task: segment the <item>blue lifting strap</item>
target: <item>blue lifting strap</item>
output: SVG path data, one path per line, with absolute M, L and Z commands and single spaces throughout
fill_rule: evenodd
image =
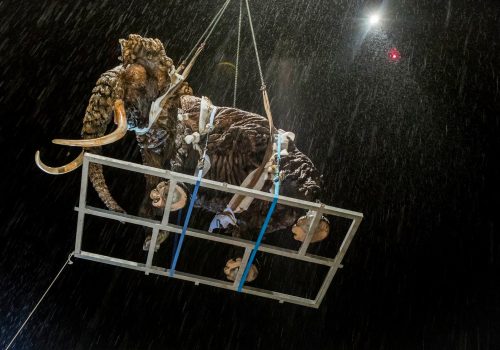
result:
M 192 212 L 197 196 L 201 181 L 203 173 L 203 163 L 205 159 L 206 154 L 209 135 L 211 128 L 212 128 L 217 108 L 218 107 L 213 106 L 212 112 L 210 118 L 209 126 L 209 130 L 206 136 L 206 141 L 203 154 L 200 160 L 201 166 L 198 167 L 198 172 L 197 179 L 191 198 L 186 217 L 185 216 L 182 232 L 180 236 L 172 263 L 169 272 L 169 276 L 172 277 L 174 276 L 175 270 L 186 233 Z
M 178 244 L 179 238 L 179 237 L 176 233 L 174 236 L 174 243 L 172 247 L 172 258 L 171 263 L 172 265 L 173 261 Z M 182 218 L 182 207 L 178 212 L 176 225 L 180 226 Z
M 271 205 L 259 234 L 259 235 L 246 266 L 238 287 L 237 291 L 241 292 L 242 289 L 257 252 L 259 248 L 265 232 L 270 221 L 272 214 L 275 209 L 278 200 L 280 183 L 279 178 L 279 167 L 281 148 L 281 137 L 278 132 L 277 139 L 277 164 L 276 175 L 274 179 L 275 186 L 274 191 L 274 197 Z

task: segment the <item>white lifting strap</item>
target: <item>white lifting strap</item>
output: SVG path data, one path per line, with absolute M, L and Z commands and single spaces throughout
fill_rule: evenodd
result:
M 219 228 L 227 228 L 229 225 L 234 226 L 238 223 L 235 217 L 235 213 L 240 213 L 248 209 L 252 203 L 254 199 L 253 197 L 243 196 L 235 194 L 232 198 L 224 211 L 215 215 L 210 225 L 209 232 L 213 232 L 214 229 Z M 266 180 L 273 180 L 275 173 L 275 163 L 277 149 L 277 145 L 274 142 L 273 147 L 273 153 L 264 166 L 264 170 L 260 175 L 253 189 L 262 190 Z M 279 129 L 278 132 L 280 135 L 280 157 L 288 156 L 288 145 L 290 141 L 294 141 L 295 137 L 294 133 Z M 247 187 L 253 179 L 256 173 L 260 169 L 256 169 L 249 173 L 240 186 L 243 187 Z M 274 184 L 270 191 L 272 194 L 274 191 Z
M 200 107 L 200 111 L 198 123 L 198 132 L 194 132 L 190 135 L 187 135 L 183 140 L 188 144 L 192 144 L 193 149 L 195 149 L 199 154 L 201 159 L 203 159 L 203 169 L 202 176 L 205 176 L 209 170 L 211 166 L 210 158 L 207 153 L 208 138 L 208 134 L 212 127 L 214 122 L 216 113 L 217 111 L 217 107 L 213 105 L 207 97 L 203 96 L 201 100 Z M 204 149 L 203 150 L 199 144 L 201 139 L 201 135 L 204 135 L 207 134 L 206 141 Z
M 272 180 L 274 175 L 274 162 L 277 150 L 276 144 L 273 144 L 273 152 L 265 164 L 263 172 L 260 175 L 253 189 L 262 190 L 266 180 Z M 239 213 L 248 209 L 254 199 L 253 197 L 248 197 L 246 196 L 239 200 L 240 195 L 234 195 L 228 205 L 234 213 Z M 291 132 L 286 132 L 280 129 L 277 131 L 281 135 L 280 140 L 280 150 L 281 148 L 280 156 L 288 156 L 288 145 L 290 141 L 294 141 L 295 137 L 295 134 Z M 248 187 L 258 169 L 256 169 L 248 175 L 240 186 L 243 187 Z M 271 192 L 274 192 L 271 187 Z

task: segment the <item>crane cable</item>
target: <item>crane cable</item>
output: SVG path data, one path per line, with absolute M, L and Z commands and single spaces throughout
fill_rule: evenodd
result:
M 272 145 L 273 145 L 274 132 L 273 131 L 274 127 L 270 104 L 266 86 L 263 75 L 255 34 L 252 21 L 251 13 L 248 0 L 245 0 L 251 33 L 257 64 L 261 85 L 260 89 L 262 93 L 264 107 L 269 124 L 269 136 L 267 148 L 262 161 L 247 187 L 248 188 L 254 188 L 263 172 L 266 164 L 272 155 L 273 149 Z M 236 210 L 243 200 L 245 196 L 237 194 L 235 196 L 235 200 L 232 204 L 230 209 Z
M 270 107 L 270 104 L 264 79 L 262 71 L 261 63 L 257 46 L 257 43 L 253 26 L 250 8 L 249 5 L 248 0 L 245 0 L 249 21 L 250 27 L 256 58 L 259 74 L 261 82 L 261 88 L 266 115 L 269 121 L 270 135 L 272 137 L 274 127 L 272 115 Z
M 241 37 L 242 15 L 242 4 L 243 0 L 240 0 L 239 9 L 238 28 L 237 47 L 236 52 L 235 71 L 234 88 L 233 107 L 236 108 L 237 94 L 238 81 L 239 65 L 240 47 Z
M 72 256 L 73 258 L 74 252 L 71 252 L 68 257 L 65 263 L 59 271 L 48 287 L 43 294 L 37 303 L 27 317 L 7 346 L 4 350 L 8 350 L 12 345 L 25 326 L 39 306 L 53 285 L 59 277 L 65 268 L 69 263 L 69 265 L 73 264 L 72 259 L 71 261 Z
M 207 42 L 213 31 L 218 24 L 229 4 L 231 0 L 226 0 L 225 2 L 216 14 L 212 20 L 198 40 L 189 53 L 186 58 L 182 59 L 180 66 L 185 66 L 187 62 L 191 59 L 192 56 L 199 47 L 204 45 Z
M 261 164 L 253 176 L 248 187 L 253 188 L 264 171 L 265 166 L 273 153 L 274 133 L 273 131 L 274 127 L 270 104 L 266 86 L 264 79 L 254 30 L 252 20 L 251 13 L 248 0 L 245 0 L 248 16 L 253 44 L 261 83 L 261 88 L 264 107 L 269 124 L 269 136 L 268 143 L 264 157 Z M 276 166 L 273 180 L 274 184 L 274 197 L 266 216 L 253 249 L 244 269 L 243 274 L 238 284 L 237 291 L 241 292 L 245 283 L 252 264 L 255 259 L 261 243 L 277 204 L 279 196 L 280 183 L 279 170 L 281 150 L 281 138 L 279 132 L 277 135 L 276 147 L 277 151 L 276 158 Z M 238 194 L 231 210 L 235 210 L 240 204 L 244 197 Z M 236 95 L 236 84 L 235 86 L 235 97 Z

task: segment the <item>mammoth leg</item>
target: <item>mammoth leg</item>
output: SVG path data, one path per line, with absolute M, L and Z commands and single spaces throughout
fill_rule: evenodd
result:
M 270 206 L 270 202 L 255 201 L 248 210 L 239 214 L 238 226 L 232 226 L 230 231 L 233 236 L 256 242 L 257 236 L 261 229 Z M 298 212 L 295 210 L 278 204 L 267 227 L 263 239 L 266 239 L 267 234 L 292 226 L 298 216 Z M 230 252 L 230 257 L 237 257 L 228 260 L 224 269 L 224 273 L 227 279 L 234 281 L 240 267 L 242 258 L 239 250 L 233 247 Z M 257 278 L 260 267 L 259 259 L 255 258 L 249 271 L 246 282 L 251 282 Z M 283 237 L 278 237 L 279 241 Z
M 144 165 L 162 169 L 169 169 L 171 160 L 174 154 L 174 145 L 169 141 L 174 139 L 175 135 L 175 126 L 171 120 L 176 117 L 176 113 L 167 113 L 166 118 L 159 119 L 162 127 L 151 130 L 145 134 L 136 136 L 141 151 L 142 161 Z M 143 199 L 138 213 L 142 217 L 152 218 L 156 215 L 160 215 L 164 212 L 154 207 L 150 197 L 151 192 L 156 189 L 157 185 L 164 179 L 149 175 L 145 175 L 146 185 Z M 161 243 L 167 239 L 168 233 L 164 231 L 160 231 L 155 249 L 158 249 Z M 151 238 L 151 233 L 148 229 L 143 247 L 144 250 L 149 250 L 149 246 Z
M 234 246 L 230 247 L 226 263 L 223 269 L 223 272 L 226 278 L 231 281 L 235 281 L 241 267 L 242 258 L 242 254 L 241 249 Z M 255 237 L 252 237 L 252 232 L 246 221 L 238 220 L 238 224 L 235 226 L 229 226 L 223 233 L 230 234 L 236 238 L 241 238 L 247 240 L 251 240 Z M 252 264 L 246 278 L 246 282 L 251 282 L 257 278 L 260 268 L 258 260 L 259 259 L 255 259 Z
M 225 275 L 227 279 L 234 282 L 241 266 L 241 261 L 243 260 L 239 257 L 235 259 L 230 259 L 227 261 L 225 266 L 223 270 Z M 258 274 L 258 269 L 256 264 L 252 264 L 252 265 L 246 278 L 246 282 L 251 282 L 257 278 Z
M 240 216 L 235 226 L 230 225 L 223 233 L 226 234 L 230 234 L 232 237 L 239 238 L 251 241 L 255 241 L 256 238 L 253 234 L 256 227 L 252 227 L 249 220 L 252 215 L 243 215 L 239 214 Z M 227 255 L 227 260 L 223 269 L 223 272 L 227 280 L 234 281 L 240 271 L 243 255 L 241 249 L 234 246 L 231 246 Z M 259 272 L 260 266 L 258 259 L 256 258 L 252 263 L 245 282 L 253 282 L 257 277 Z M 245 214 L 246 212 L 241 213 Z
M 179 126 L 177 122 L 177 114 L 180 101 L 178 94 L 169 99 L 163 109 L 155 126 L 146 133 L 137 136 L 137 141 L 140 148 L 143 164 L 149 166 L 162 169 L 171 169 L 171 164 L 172 160 L 176 159 L 176 151 L 180 146 L 181 135 L 183 134 L 182 130 L 178 130 Z M 164 213 L 153 207 L 150 194 L 163 179 L 153 176 L 145 175 L 146 185 L 144 196 L 140 210 L 140 216 L 152 218 L 156 214 Z M 151 232 L 147 232 L 143 249 L 148 250 L 151 237 Z M 157 246 L 168 237 L 167 233 L 160 230 L 159 240 Z M 179 191 L 184 193 L 183 190 Z

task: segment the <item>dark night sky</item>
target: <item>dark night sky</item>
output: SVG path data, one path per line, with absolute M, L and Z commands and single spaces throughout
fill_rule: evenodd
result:
M 364 213 L 365 219 L 319 311 L 153 276 L 79 260 L 65 271 L 14 345 L 16 349 L 400 349 L 497 349 L 500 343 L 499 232 L 499 174 L 498 157 L 500 142 L 500 4 L 492 0 L 408 0 L 384 2 L 383 22 L 377 29 L 366 32 L 366 14 L 380 4 L 374 1 L 321 0 L 317 1 L 284 1 L 252 1 L 253 16 L 276 126 L 296 133 L 298 147 L 311 157 L 326 178 L 322 202 Z M 49 143 L 53 137 L 78 137 L 85 106 L 98 75 L 118 64 L 118 39 L 134 33 L 161 39 L 168 55 L 177 62 L 196 41 L 222 1 L 103 1 L 0 1 L 0 141 L 4 164 L 0 181 L 1 200 L 0 245 L 0 347 L 5 347 L 71 251 L 74 239 L 80 172 L 54 177 L 37 170 L 33 154 L 39 148 L 48 164 L 62 164 L 76 153 Z M 237 5 L 234 1 L 189 78 L 196 95 L 207 95 L 218 105 L 232 104 L 232 75 L 216 63 L 235 60 Z M 141 231 L 96 221 L 87 228 L 96 234 L 90 243 L 143 260 Z M 258 78 L 248 30 L 244 27 L 239 108 L 262 113 Z M 139 156 L 132 136 L 105 149 L 105 155 L 139 162 Z M 119 173 L 109 173 L 117 199 L 134 209 L 141 179 L 120 192 Z M 277 263 L 277 277 L 292 279 L 295 271 Z M 386 53 L 395 46 L 401 54 L 400 62 L 390 62 Z M 219 265 L 203 255 L 204 247 L 198 247 L 197 258 L 207 264 Z

